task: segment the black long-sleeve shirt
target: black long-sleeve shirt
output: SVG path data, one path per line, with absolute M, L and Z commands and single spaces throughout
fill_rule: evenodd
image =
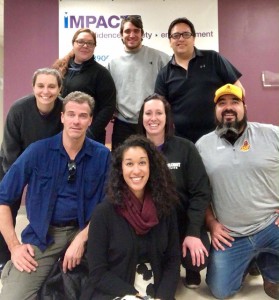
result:
M 63 127 L 61 122 L 62 100 L 61 98 L 56 98 L 53 110 L 48 115 L 43 115 L 39 112 L 34 95 L 30 95 L 16 101 L 11 107 L 9 111 L 5 122 L 2 146 L 1 145 L 0 159 L 2 163 L 2 170 L 1 179 L 15 161 L 24 150 L 32 143 L 39 140 L 53 136 L 61 131 Z

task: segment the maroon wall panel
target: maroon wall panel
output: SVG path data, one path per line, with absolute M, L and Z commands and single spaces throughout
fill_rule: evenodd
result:
M 219 35 L 219 51 L 232 62 L 243 74 L 241 81 L 246 90 L 246 102 L 248 106 L 248 116 L 249 120 L 279 125 L 279 87 L 275 88 L 264 88 L 261 81 L 261 72 L 265 70 L 279 73 L 279 0 L 273 0 L 264 1 L 260 0 L 220 0 L 218 5 Z
M 15 100 L 32 92 L 32 76 L 35 70 L 42 67 L 49 67 L 58 56 L 58 0 L 30 0 L 26 1 L 18 0 L 9 0 L 4 2 L 4 119 L 11 105 Z

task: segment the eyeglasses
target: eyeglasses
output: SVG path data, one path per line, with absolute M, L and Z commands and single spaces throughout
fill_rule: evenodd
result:
M 76 165 L 75 161 L 71 160 L 68 163 L 68 182 L 72 182 L 75 181 L 76 175 Z
M 190 32 L 183 32 L 181 33 L 177 32 L 172 34 L 171 33 L 170 38 L 172 38 L 176 40 L 180 39 L 181 35 L 184 39 L 188 39 L 192 36 L 194 35 Z
M 85 45 L 89 48 L 93 48 L 95 45 L 96 44 L 92 41 L 76 40 L 74 41 L 76 42 L 78 46 L 83 47 Z

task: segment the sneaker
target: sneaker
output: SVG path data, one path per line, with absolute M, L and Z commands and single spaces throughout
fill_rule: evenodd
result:
M 201 277 L 199 272 L 186 269 L 186 276 L 184 280 L 183 281 L 184 286 L 191 289 L 195 289 L 199 287 L 201 283 Z
M 264 289 L 266 294 L 270 297 L 274 299 L 279 299 L 279 284 L 273 283 L 270 282 L 264 279 Z

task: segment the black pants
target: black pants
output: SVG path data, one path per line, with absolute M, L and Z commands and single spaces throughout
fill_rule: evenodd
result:
M 187 248 L 187 252 L 186 257 L 182 257 L 181 262 L 183 267 L 187 270 L 189 270 L 199 272 L 205 268 L 207 267 L 208 261 L 208 257 L 205 256 L 205 263 L 200 265 L 199 267 L 197 266 L 193 266 L 192 263 L 192 259 L 190 251 Z M 209 237 L 207 231 L 205 227 L 202 227 L 200 235 L 200 238 L 201 240 L 208 252 L 209 254 L 210 246 L 210 242 Z M 185 237 L 184 235 L 183 241 L 181 237 L 181 246 Z
M 0 264 L 3 263 L 4 263 L 11 259 L 9 258 L 11 257 L 10 252 L 6 243 L 1 233 L 0 234 Z M 18 199 L 17 199 L 15 203 L 10 207 L 11 209 L 14 226 L 15 227 L 17 214 L 20 207 L 21 201 L 21 197 Z
M 128 123 L 115 118 L 114 123 L 112 135 L 112 150 L 114 150 L 121 144 L 130 136 L 134 134 L 137 134 L 137 130 L 138 126 L 137 124 Z

